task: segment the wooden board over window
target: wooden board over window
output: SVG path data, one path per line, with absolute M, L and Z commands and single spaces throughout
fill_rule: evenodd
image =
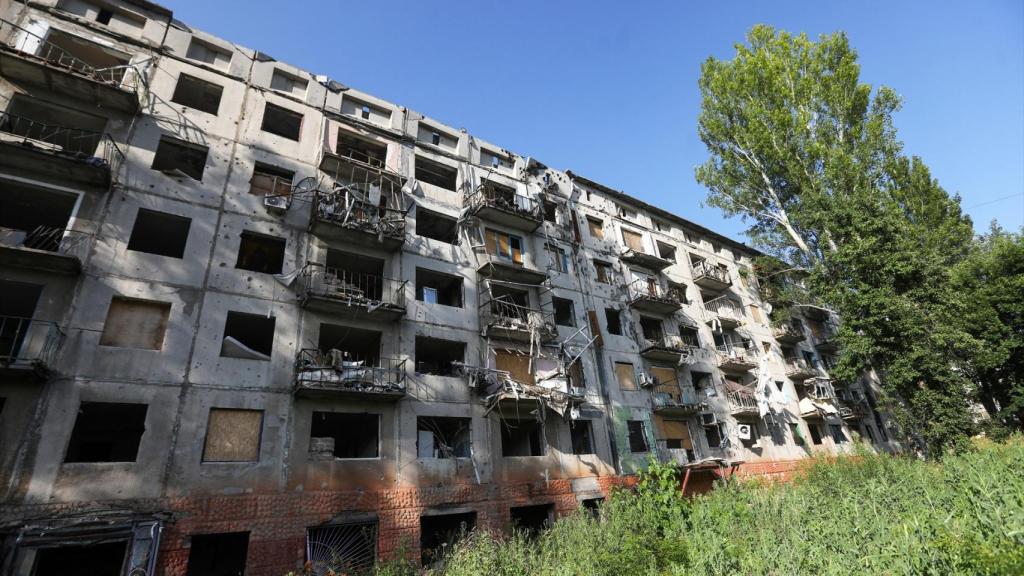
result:
M 618 383 L 621 390 L 637 390 L 637 386 L 635 377 L 635 373 L 633 364 L 629 363 L 615 362 L 615 371 Z
M 693 449 L 692 441 L 689 432 L 687 422 L 676 420 L 667 420 L 655 414 L 655 422 L 662 439 L 669 440 L 680 440 L 683 448 L 689 450 Z
M 510 260 L 517 265 L 523 265 L 523 251 L 522 240 L 520 237 L 511 235 L 488 228 L 485 232 L 485 244 L 488 254 L 494 255 L 504 259 Z
M 626 229 L 622 229 L 623 240 L 627 246 L 637 252 L 644 252 L 642 235 L 636 232 Z
M 259 460 L 259 454 L 263 416 L 263 411 L 257 410 L 225 409 L 214 408 L 210 410 L 203 456 L 203 462 L 254 462 Z
M 496 369 L 509 372 L 512 379 L 523 384 L 534 384 L 534 377 L 530 369 L 530 356 L 525 353 L 521 354 L 500 350 L 496 352 L 495 365 Z
M 760 323 L 764 322 L 760 309 L 757 305 L 751 304 L 749 307 L 751 316 L 755 322 Z
M 674 400 L 678 401 L 680 395 L 680 391 L 678 383 L 678 375 L 674 368 L 651 366 L 650 373 L 658 383 L 656 392 L 666 393 L 670 395 Z
M 158 350 L 162 348 L 171 306 L 169 303 L 115 297 L 111 300 L 100 341 L 100 345 L 141 349 Z
M 603 223 L 601 220 L 590 217 L 587 217 L 588 231 L 591 237 L 599 239 L 603 239 L 604 237 Z

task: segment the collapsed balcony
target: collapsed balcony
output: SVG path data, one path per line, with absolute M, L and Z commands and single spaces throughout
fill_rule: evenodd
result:
M 666 386 L 660 386 L 656 388 L 653 397 L 653 409 L 655 413 L 672 416 L 681 416 L 694 414 L 706 409 L 705 403 L 701 402 L 693 389 L 676 385 L 670 389 Z
M 642 267 L 657 272 L 659 272 L 672 265 L 672 261 L 653 254 L 650 254 L 644 251 L 633 248 L 628 248 L 623 252 L 619 254 L 620 260 L 626 263 Z
M 837 399 L 832 379 L 816 376 L 803 382 L 806 397 L 819 402 L 828 402 L 834 405 L 837 403 Z
M 473 366 L 458 362 L 454 364 L 459 374 L 466 376 L 470 387 L 482 397 L 488 413 L 503 404 L 518 405 L 523 403 L 546 406 L 568 420 L 580 417 L 579 407 L 586 399 L 580 369 L 569 369 L 550 359 L 535 359 L 526 354 L 499 350 L 496 360 L 496 368 Z M 534 367 L 532 363 L 546 361 L 547 370 Z M 542 414 L 537 417 L 543 419 Z
M 129 65 L 129 55 L 53 28 L 48 28 L 45 38 L 6 20 L 0 20 L 0 75 L 12 81 L 42 87 L 56 94 L 87 102 L 95 107 L 133 113 L 140 107 L 135 83 L 138 75 Z
M 500 224 L 511 228 L 533 232 L 540 226 L 543 220 L 542 203 L 536 199 L 517 193 L 515 189 L 489 181 L 485 181 L 476 187 L 477 188 L 464 199 L 468 214 L 483 220 Z
M 708 323 L 718 322 L 722 328 L 734 328 L 743 324 L 744 318 L 741 304 L 733 299 L 726 296 L 722 296 L 704 302 L 704 309 L 708 312 L 707 319 Z
M 718 357 L 718 365 L 721 370 L 728 372 L 745 373 L 757 367 L 758 363 L 757 355 L 753 345 L 740 345 L 727 343 L 716 346 Z
M 91 235 L 82 232 L 66 229 L 77 203 L 77 196 L 11 182 L 5 185 L 0 197 L 0 267 L 26 269 L 46 273 L 66 275 L 76 275 L 81 272 L 82 262 L 90 246 Z
M 803 326 L 799 321 L 795 319 L 780 325 L 773 326 L 772 331 L 773 336 L 778 342 L 786 344 L 795 344 L 805 340 L 805 336 Z
M 731 414 L 736 415 L 759 415 L 759 411 L 758 402 L 754 391 L 751 387 L 738 384 L 726 380 L 727 396 Z
M 311 349 L 302 349 L 296 359 L 296 371 L 294 391 L 297 396 L 318 397 L 330 396 L 338 394 L 358 396 L 383 400 L 396 400 L 406 395 L 406 358 L 366 357 L 358 359 L 348 352 L 336 349 L 325 350 Z
M 405 281 L 385 277 L 378 273 L 367 271 L 367 267 L 357 267 L 359 263 L 370 259 L 350 258 L 342 262 L 351 264 L 343 268 L 311 262 L 304 267 L 301 276 L 300 293 L 304 307 L 320 312 L 342 314 L 347 316 L 385 321 L 394 321 L 405 315 Z
M 694 282 L 701 288 L 715 293 L 723 291 L 729 288 L 732 284 L 727 268 L 712 265 L 705 260 L 698 260 L 692 263 L 692 267 Z
M 627 286 L 627 290 L 630 306 L 637 310 L 664 315 L 668 315 L 682 308 L 682 304 L 677 292 L 662 288 L 654 278 L 638 278 Z
M 405 180 L 399 175 L 379 169 L 368 167 L 356 162 L 339 161 L 334 176 L 335 183 L 331 191 L 316 190 L 313 199 L 313 214 L 310 230 L 313 234 L 326 240 L 391 251 L 399 250 L 405 242 L 405 211 L 402 189 Z
M 800 381 L 820 375 L 815 367 L 805 360 L 797 358 L 787 358 L 785 361 L 786 374 L 791 380 Z
M 643 358 L 654 361 L 678 363 L 683 356 L 692 356 L 698 348 L 694 341 L 679 336 L 654 334 L 649 337 L 645 334 L 643 343 L 641 347 L 640 354 Z
M 541 311 L 528 305 L 528 296 L 526 292 L 500 288 L 496 286 L 492 288 L 490 297 L 480 305 L 480 321 L 483 328 L 483 335 L 488 338 L 529 343 L 536 336 L 540 344 L 556 339 L 558 335 L 557 328 L 548 316 L 544 315 Z
M 7 370 L 41 372 L 45 374 L 53 365 L 65 335 L 56 322 L 13 316 L 0 316 L 0 368 Z

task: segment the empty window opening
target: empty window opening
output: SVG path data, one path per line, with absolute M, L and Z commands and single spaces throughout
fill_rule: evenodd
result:
M 336 153 L 340 156 L 368 164 L 375 167 L 383 167 L 386 161 L 387 151 L 386 145 L 355 136 L 339 130 L 337 140 Z
M 553 223 L 557 223 L 558 204 L 548 201 L 543 201 L 542 205 L 543 209 L 543 217 L 544 221 Z
M 261 128 L 263 131 L 292 140 L 298 141 L 299 140 L 303 116 L 302 114 L 266 102 Z
M 595 498 L 591 498 L 580 500 L 581 507 L 593 517 L 598 518 L 600 514 L 600 509 L 604 502 L 604 497 L 597 497 Z
M 417 373 L 442 376 L 455 376 L 456 372 L 453 363 L 458 362 L 464 362 L 466 343 L 422 336 L 417 336 L 415 342 L 415 364 Z
M 831 434 L 833 441 L 837 444 L 843 444 L 849 441 L 845 434 L 843 430 L 841 425 L 831 424 L 829 426 Z
M 128 250 L 136 251 L 179 259 L 183 257 L 191 224 L 190 218 L 162 212 L 139 208 L 127 247 Z
M 512 526 L 514 530 L 525 532 L 528 536 L 533 537 L 550 527 L 554 520 L 554 504 L 542 504 L 540 505 L 514 507 L 510 508 L 510 517 Z
M 416 299 L 429 304 L 438 304 L 461 308 L 463 304 L 463 278 L 421 268 L 416 268 Z
M 421 156 L 415 156 L 415 178 L 420 181 L 452 191 L 456 191 L 457 179 L 457 169 L 448 166 L 428 159 Z
M 625 218 L 632 219 L 636 219 L 638 215 L 637 211 L 631 208 L 623 206 L 618 206 L 618 213 L 620 217 Z
M 498 258 L 519 266 L 523 266 L 523 241 L 522 237 L 491 229 L 485 229 L 485 246 L 487 253 Z
M 692 370 L 690 371 L 691 381 L 696 391 L 707 395 L 714 391 L 714 384 L 711 373 L 709 373 Z
M 230 62 L 231 56 L 230 52 L 203 41 L 196 38 L 192 38 L 186 53 L 187 58 L 215 66 L 219 68 L 225 68 Z
M 370 300 L 384 300 L 385 280 L 383 276 L 385 261 L 382 259 L 329 248 L 326 255 L 324 274 L 324 288 L 330 295 L 337 294 L 342 297 L 358 296 Z M 393 296 L 389 291 L 388 298 Z
M 308 81 L 304 79 L 275 68 L 273 72 L 270 85 L 271 89 L 281 91 L 299 97 L 303 97 L 306 93 Z
M 697 329 L 690 326 L 680 325 L 678 330 L 680 338 L 685 345 L 696 347 L 700 347 L 699 332 Z
M 323 354 L 335 349 L 345 361 L 360 362 L 367 366 L 379 366 L 382 332 L 341 325 L 322 323 L 319 330 L 318 348 Z
M 373 521 L 322 526 L 307 529 L 307 560 L 312 574 L 319 575 L 338 574 L 372 574 L 377 556 L 378 528 L 377 520 Z
M 36 548 L 34 568 L 31 573 L 35 576 L 67 576 L 73 574 L 80 574 L 92 576 L 121 576 L 127 549 L 127 540 L 122 541 L 108 542 L 89 545 L 65 545 L 54 547 Z
M 676 262 L 676 249 L 673 247 L 660 241 L 656 243 L 658 250 L 659 256 L 663 259 L 672 262 Z
M 571 437 L 572 453 L 575 455 L 583 455 L 594 454 L 594 449 L 592 427 L 592 423 L 588 420 L 576 420 L 571 422 Z
M 607 332 L 611 335 L 622 335 L 622 331 L 620 311 L 612 308 L 606 308 L 605 311 Z
M 502 418 L 499 422 L 501 430 L 502 457 L 544 456 L 545 452 L 545 445 L 543 437 L 543 428 L 540 422 L 534 419 L 512 419 Z
M 280 274 L 282 270 L 285 252 L 286 243 L 285 239 L 243 230 L 235 268 L 269 274 Z
M 632 363 L 620 362 L 614 362 L 614 369 L 619 387 L 621 390 L 632 391 L 637 390 L 637 386 L 634 366 Z
M 657 341 L 661 341 L 664 335 L 661 319 L 646 317 L 641 317 L 640 322 L 643 336 L 646 340 Z
M 74 57 L 97 69 L 111 69 L 104 73 L 104 79 L 121 82 L 130 59 L 129 55 L 111 48 L 62 31 L 51 27 L 46 34 L 45 41 L 61 50 L 48 50 L 41 46 L 37 55 L 60 67 L 71 67 L 72 65 L 64 55 L 69 54 Z
M 572 300 L 554 297 L 553 299 L 554 311 L 554 323 L 561 326 L 576 327 L 576 321 L 574 307 L 574 303 Z
M 530 300 L 529 293 L 525 290 L 494 284 L 491 289 L 490 309 L 492 314 L 503 319 L 521 323 L 529 323 Z
M 71 194 L 51 193 L 44 190 L 19 185 L 5 181 L 0 196 L 0 245 L 19 246 L 53 252 L 57 251 L 61 248 L 68 222 L 76 204 L 77 196 Z
M 458 243 L 457 234 L 456 219 L 452 218 L 418 207 L 416 209 L 415 232 L 418 236 L 429 238 L 453 245 Z
M 470 457 L 471 435 L 471 419 L 455 417 L 431 417 L 419 416 L 417 420 L 417 450 L 418 458 L 425 459 L 437 459 L 466 458 Z
M 155 350 L 162 349 L 171 307 L 169 303 L 132 299 L 114 296 L 109 306 L 99 344 L 105 346 Z
M 147 404 L 94 402 L 81 402 L 66 452 L 64 463 L 122 462 L 135 462 L 140 442 L 145 429 L 145 422 L 148 408 Z
M 713 425 L 704 427 L 707 444 L 711 448 L 718 448 L 722 447 L 724 437 L 720 424 Z
M 476 524 L 477 513 L 472 511 L 463 513 L 429 515 L 421 516 L 420 525 L 421 561 L 424 567 L 441 565 L 446 555 L 452 551 L 457 543 L 471 532 Z
M 242 576 L 245 570 L 249 537 L 249 532 L 191 535 L 189 553 L 186 576 Z
M 209 114 L 217 115 L 223 92 L 223 86 L 184 74 L 180 74 L 179 78 L 171 101 Z
M 794 440 L 794 443 L 798 446 L 803 446 L 807 444 L 797 424 L 793 423 L 790 423 L 789 426 L 791 434 Z
M 202 462 L 255 462 L 259 460 L 263 414 L 262 410 L 252 410 L 217 408 L 210 408 Z
M 272 316 L 229 311 L 226 317 L 224 333 L 220 356 L 234 358 L 261 360 L 270 360 L 273 344 L 276 318 Z
M 379 414 L 362 413 L 313 412 L 311 419 L 310 444 L 310 455 L 315 459 L 348 459 L 377 458 L 379 454 Z
M 822 437 L 821 432 L 819 427 L 816 423 L 806 422 L 812 441 L 813 445 L 822 445 Z
M 66 152 L 78 152 L 89 155 L 95 154 L 107 122 L 106 118 L 58 105 L 22 94 L 14 94 L 4 115 L 0 115 L 0 131 L 23 137 L 32 140 L 48 143 Z
M 586 217 L 590 236 L 596 239 L 603 239 L 604 237 L 603 221 L 593 217 Z
M 598 261 L 594 261 L 594 265 L 595 269 L 597 282 L 607 284 L 611 284 L 611 280 L 612 274 L 611 269 L 611 265 L 607 263 Z
M 438 132 L 434 132 L 430 134 L 430 140 L 431 144 L 436 145 L 440 145 L 441 143 L 441 136 Z
M 151 168 L 173 176 L 186 176 L 198 181 L 202 180 L 208 153 L 207 147 L 164 136 L 160 139 Z
M 648 442 L 645 423 L 640 420 L 629 420 L 627 423 L 629 450 L 634 453 L 641 453 L 649 451 Z

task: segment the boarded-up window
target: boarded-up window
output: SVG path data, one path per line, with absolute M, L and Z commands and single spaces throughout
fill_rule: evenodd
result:
M 261 410 L 250 410 L 211 408 L 209 416 L 206 438 L 202 460 L 206 462 L 254 462 L 259 460 L 259 455 L 263 414 Z
M 662 436 L 666 443 L 666 448 L 671 449 L 681 449 L 692 450 L 693 446 L 686 421 L 670 420 L 665 420 L 655 415 L 655 421 L 659 428 Z
M 753 304 L 749 306 L 751 316 L 755 322 L 759 323 L 763 323 L 763 318 L 761 314 L 760 310 L 758 306 Z
M 603 221 L 591 217 L 587 217 L 588 229 L 590 236 L 597 239 L 604 239 Z
M 644 252 L 642 235 L 633 231 L 622 229 L 623 240 L 627 247 L 638 252 Z
M 99 344 L 105 346 L 158 350 L 162 348 L 171 306 L 170 303 L 131 299 L 120 297 L 113 297 L 109 306 Z
M 505 260 L 509 260 L 513 263 L 519 265 L 523 265 L 523 242 L 521 237 L 490 229 L 485 230 L 485 241 L 487 252 L 492 255 Z
M 673 368 L 652 366 L 650 369 L 651 376 L 656 380 L 657 384 L 656 392 L 669 394 L 674 400 L 679 401 L 680 392 L 676 370 Z
M 614 366 L 618 384 L 621 390 L 637 390 L 637 386 L 635 376 L 634 367 L 632 363 L 628 363 L 616 362 Z
M 518 382 L 526 384 L 534 384 L 534 377 L 530 369 L 530 356 L 524 353 L 520 354 L 507 351 L 496 351 L 495 365 L 496 369 L 509 372 L 511 378 Z

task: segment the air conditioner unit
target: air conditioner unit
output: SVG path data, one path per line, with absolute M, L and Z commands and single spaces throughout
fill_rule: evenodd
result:
M 646 373 L 639 373 L 639 382 L 640 386 L 645 387 L 649 387 L 657 385 L 657 380 L 650 375 Z
M 737 433 L 739 437 L 744 440 L 750 440 L 752 437 L 752 428 L 750 424 L 737 424 Z
M 717 426 L 718 422 L 716 414 L 712 412 L 704 412 L 700 414 L 701 425 L 706 427 L 711 426 Z
M 264 196 L 264 204 L 266 208 L 276 211 L 286 211 L 289 207 L 291 198 L 288 196 Z

